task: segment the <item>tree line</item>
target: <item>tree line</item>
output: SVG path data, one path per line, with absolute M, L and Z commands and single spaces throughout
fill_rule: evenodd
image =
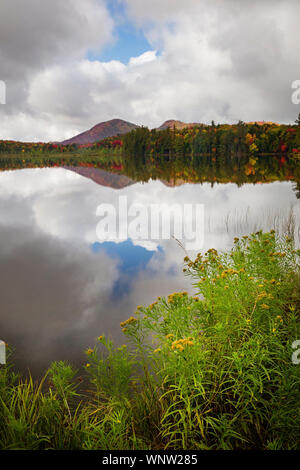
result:
M 300 125 L 280 125 L 273 123 L 245 123 L 241 121 L 236 125 L 220 124 L 202 125 L 178 130 L 175 126 L 171 129 L 159 130 L 154 129 L 150 130 L 146 127 L 137 128 L 123 136 L 123 154 L 129 156 L 137 156 L 142 157 L 148 155 L 163 155 L 169 158 L 180 156 L 209 155 L 216 158 L 222 155 L 248 155 L 284 153 L 291 154 L 300 154 Z

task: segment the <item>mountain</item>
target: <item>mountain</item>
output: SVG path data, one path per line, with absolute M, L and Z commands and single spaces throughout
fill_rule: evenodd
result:
M 138 127 L 137 125 L 120 119 L 114 119 L 112 120 L 106 121 L 98 124 L 89 130 L 82 133 L 64 141 L 60 143 L 64 145 L 70 144 L 85 145 L 94 143 L 105 138 L 125 134 L 129 132 Z M 187 127 L 191 127 L 198 126 L 200 123 L 186 123 L 181 121 L 175 120 L 166 120 L 161 126 L 156 129 L 158 130 L 162 130 L 175 127 L 180 130 Z
M 186 128 L 188 128 L 198 126 L 201 124 L 199 123 L 186 123 L 181 121 L 175 120 L 166 120 L 161 126 L 156 129 L 159 130 L 164 130 L 168 128 L 171 128 L 171 130 L 174 126 L 179 130 Z
M 61 143 L 65 145 L 70 144 L 76 144 L 80 145 L 93 143 L 105 138 L 119 135 L 120 134 L 124 134 L 138 127 L 138 126 L 132 123 L 119 119 L 114 119 L 109 121 L 103 122 L 98 124 L 89 130 L 82 133 L 73 137 L 62 142 Z

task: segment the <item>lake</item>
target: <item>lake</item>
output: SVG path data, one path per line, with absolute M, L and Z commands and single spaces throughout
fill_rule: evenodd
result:
M 150 180 L 144 183 L 123 174 L 110 173 L 99 169 L 70 167 L 72 168 L 40 168 L 0 172 L 0 275 L 1 299 L 0 337 L 14 348 L 12 359 L 19 371 L 29 370 L 35 375 L 46 369 L 53 360 L 68 360 L 78 366 L 84 363 L 84 350 L 94 345 L 96 337 L 104 333 L 113 337 L 118 344 L 124 342 L 119 324 L 135 313 L 137 305 L 147 305 L 160 296 L 165 296 L 175 291 L 197 292 L 182 270 L 186 250 L 176 238 L 137 240 L 99 240 L 96 229 L 100 219 L 96 212 L 100 203 L 118 207 L 120 197 L 126 196 L 129 206 L 137 202 L 147 207 L 156 204 L 202 204 L 204 209 L 203 244 L 199 251 L 210 249 L 227 250 L 232 246 L 234 237 L 262 229 L 294 230 L 298 234 L 300 214 L 294 181 L 276 181 L 264 184 L 213 184 L 209 182 L 195 183 L 180 181 Z M 117 213 L 118 227 L 125 223 L 126 213 Z M 192 257 L 197 253 L 193 251 L 187 253 Z

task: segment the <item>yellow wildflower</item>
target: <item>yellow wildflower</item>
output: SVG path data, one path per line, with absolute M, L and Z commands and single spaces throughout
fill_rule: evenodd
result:
M 137 322 L 137 319 L 131 316 L 130 318 L 125 321 L 120 323 L 121 328 L 125 327 L 127 325 Z
M 258 295 L 258 299 L 265 298 L 263 297 L 268 297 L 268 294 L 264 291 L 262 292 Z
M 166 339 L 170 339 L 174 337 L 174 334 L 168 334 L 167 336 L 166 334 Z

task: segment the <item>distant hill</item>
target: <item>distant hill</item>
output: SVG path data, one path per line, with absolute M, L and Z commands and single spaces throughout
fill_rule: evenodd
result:
M 262 126 L 265 125 L 274 125 L 278 126 L 281 125 L 275 122 L 269 121 L 254 121 L 252 122 L 247 122 L 244 124 L 249 125 L 256 125 L 254 124 Z
M 179 130 L 186 128 L 190 128 L 193 127 L 198 126 L 201 124 L 199 123 L 187 123 L 177 120 L 166 120 L 161 126 L 156 129 L 159 130 L 164 130 L 168 128 L 173 128 L 174 126 Z
M 76 144 L 80 145 L 89 144 L 93 143 L 108 137 L 116 136 L 120 134 L 124 134 L 138 127 L 138 126 L 132 123 L 119 119 L 114 119 L 109 121 L 103 122 L 98 124 L 89 130 L 82 133 L 73 137 L 62 142 L 61 143 L 65 145 L 70 144 Z
M 98 124 L 89 130 L 64 141 L 60 143 L 64 145 L 70 144 L 85 145 L 92 144 L 98 141 L 106 138 L 115 136 L 125 134 L 140 126 L 120 119 L 114 119 L 112 120 L 106 121 Z M 156 129 L 158 130 L 162 130 L 175 127 L 179 130 L 186 128 L 189 128 L 200 125 L 199 123 L 186 123 L 181 121 L 175 120 L 166 120 L 161 126 Z

